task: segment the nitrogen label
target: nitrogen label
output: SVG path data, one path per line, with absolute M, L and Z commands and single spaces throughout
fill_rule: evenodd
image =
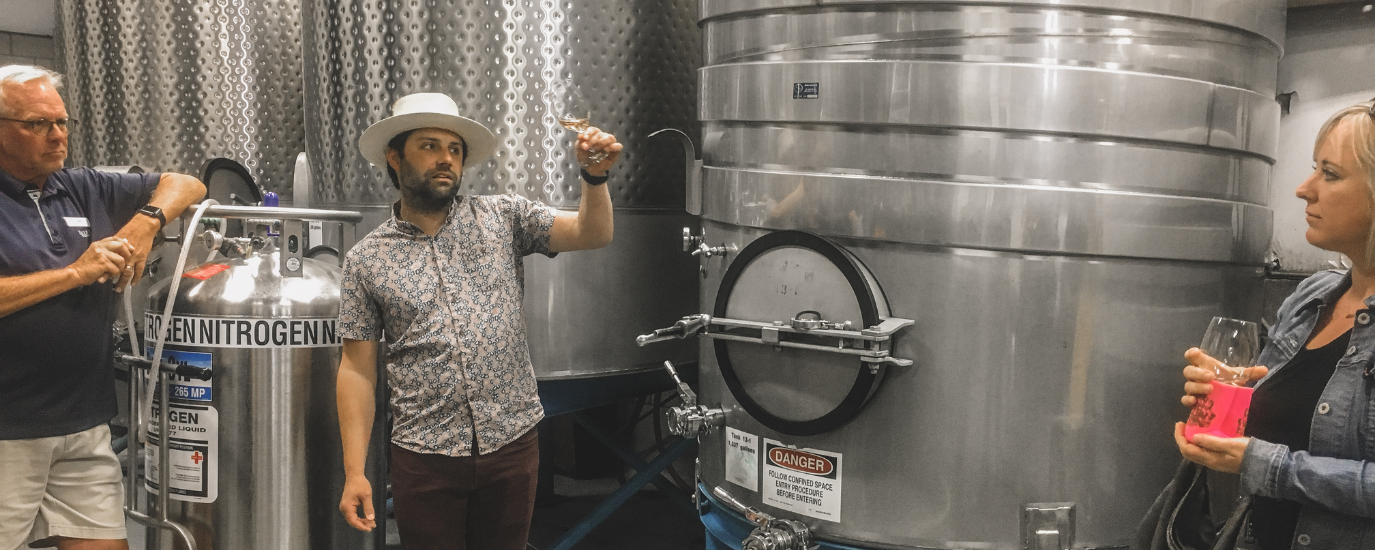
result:
M 219 348 L 300 348 L 341 346 L 343 341 L 337 333 L 337 318 L 286 319 L 221 318 L 182 316 L 174 315 L 164 328 L 162 315 L 149 313 L 145 317 L 145 336 L 148 342 L 155 342 L 158 330 L 165 330 L 165 344 Z
M 725 435 L 726 443 L 725 463 L 726 479 L 733 483 L 751 491 L 759 491 L 759 440 L 756 436 L 727 426 Z
M 800 449 L 790 448 L 777 441 L 764 439 L 764 470 L 762 496 L 764 503 L 811 517 L 836 522 L 841 522 L 842 470 L 841 454 L 811 449 Z
M 208 406 L 172 403 L 169 411 L 171 428 L 169 437 L 170 489 L 169 499 L 182 501 L 208 503 L 216 501 L 218 490 L 218 416 L 216 409 Z M 149 443 L 144 449 L 147 478 L 146 487 L 150 493 L 157 494 L 159 490 L 160 470 L 158 446 L 161 440 L 160 413 L 160 404 L 155 404 L 149 434 Z

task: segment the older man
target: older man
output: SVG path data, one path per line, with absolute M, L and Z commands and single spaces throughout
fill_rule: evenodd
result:
M 373 418 L 377 339 L 385 334 L 387 341 L 386 365 L 394 424 L 391 440 L 391 482 L 400 537 L 408 550 L 445 549 L 524 550 L 533 506 L 539 454 L 535 426 L 543 416 L 528 351 L 523 313 L 522 256 L 603 247 L 612 240 L 612 204 L 604 182 L 622 147 L 611 135 L 589 127 L 578 136 L 575 154 L 583 168 L 579 212 L 561 212 L 516 195 L 459 196 L 462 168 L 482 162 L 494 151 L 496 139 L 487 127 L 459 115 L 455 102 L 443 94 L 421 93 L 400 98 L 391 116 L 370 127 L 360 139 L 363 154 L 375 165 L 384 166 L 402 194 L 391 219 L 360 241 L 347 256 L 339 329 L 345 339 L 337 391 L 347 481 L 339 509 L 354 527 L 370 531 L 375 525 L 370 486 L 362 470 Z
M 115 175 L 86 169 L 63 169 L 71 122 L 58 91 L 60 76 L 37 66 L 0 66 L 0 427 L 0 550 L 54 545 L 63 550 L 127 549 L 120 465 L 111 448 L 107 423 L 117 412 L 113 377 L 111 324 L 114 316 L 114 293 L 139 279 L 155 233 L 172 217 L 203 196 L 206 188 L 195 178 L 174 174 Z

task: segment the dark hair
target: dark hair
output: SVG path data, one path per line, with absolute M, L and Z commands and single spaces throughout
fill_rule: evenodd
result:
M 385 148 L 397 151 L 399 158 L 404 160 L 404 147 L 407 140 L 417 129 L 413 129 L 398 134 L 388 141 Z M 385 167 L 389 177 L 397 189 L 400 189 L 398 173 L 392 168 L 388 162 Z M 466 140 L 460 136 L 460 141 L 462 145 L 463 157 L 465 164 L 468 157 L 469 148 Z

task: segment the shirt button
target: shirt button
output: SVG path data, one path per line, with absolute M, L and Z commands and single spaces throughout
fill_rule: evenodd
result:
M 1308 546 L 1311 542 L 1311 537 L 1307 534 L 1301 534 L 1296 537 L 1297 542 L 1301 545 Z
M 1317 408 L 1317 413 L 1325 415 L 1330 411 L 1330 405 L 1327 403 L 1320 403 Z
M 1369 313 L 1366 312 L 1362 312 L 1358 314 L 1356 319 L 1358 324 L 1362 325 L 1366 325 L 1370 323 L 1371 318 Z

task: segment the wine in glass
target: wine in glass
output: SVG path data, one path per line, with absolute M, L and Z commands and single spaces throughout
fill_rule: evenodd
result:
M 567 80 L 552 82 L 545 97 L 549 105 L 558 113 L 556 119 L 560 125 L 567 129 L 582 134 L 590 126 L 591 112 L 590 103 L 577 85 Z M 598 164 L 607 157 L 607 152 L 595 151 L 589 151 L 588 164 Z

